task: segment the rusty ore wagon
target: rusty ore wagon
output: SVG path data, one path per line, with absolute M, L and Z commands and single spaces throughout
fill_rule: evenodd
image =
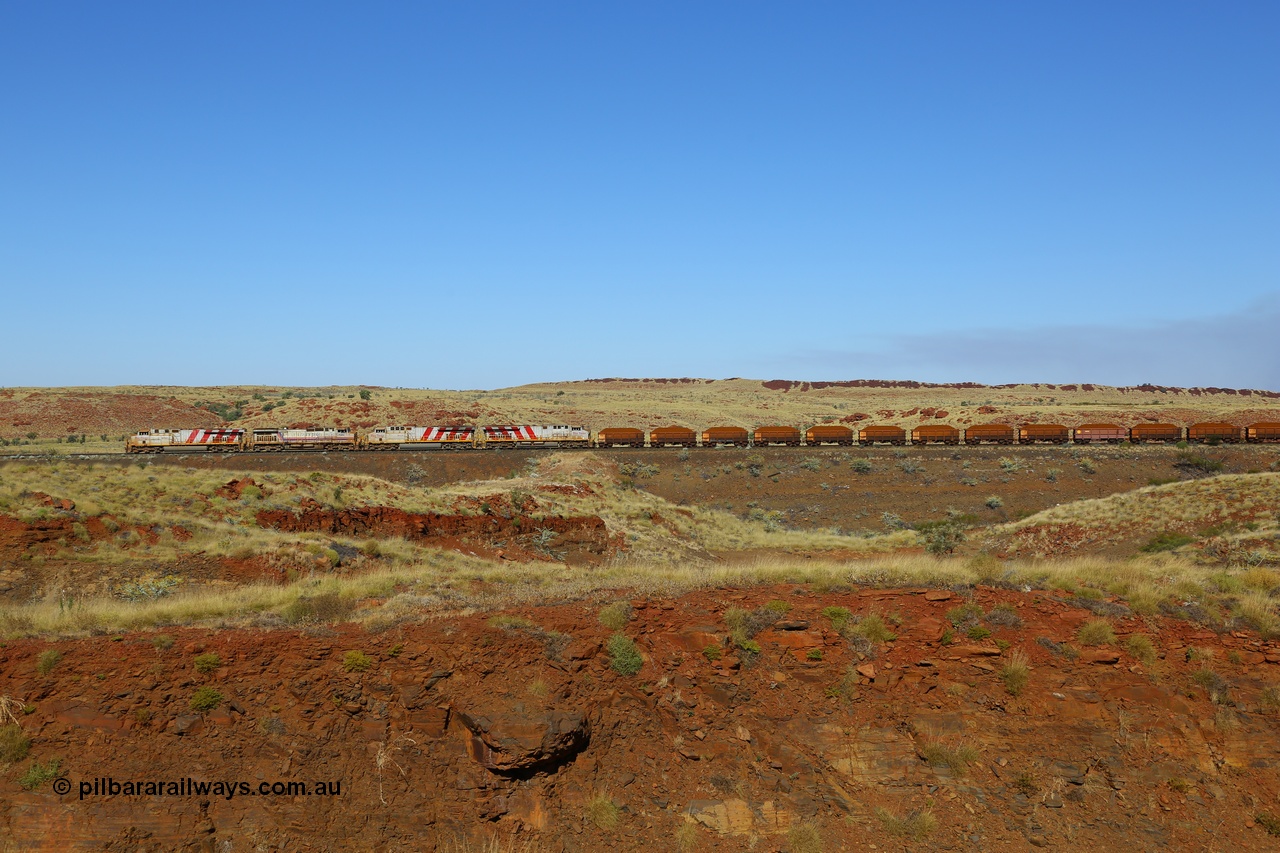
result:
M 801 436 L 799 429 L 789 426 L 761 426 L 754 430 L 753 439 L 755 446 L 767 446 L 773 444 L 780 444 L 795 447 L 800 446 Z

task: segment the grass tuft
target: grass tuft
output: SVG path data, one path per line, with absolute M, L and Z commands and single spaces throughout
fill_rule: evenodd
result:
M 1116 639 L 1111 623 L 1104 619 L 1093 619 L 1082 625 L 1077 634 L 1077 639 L 1081 644 L 1095 646 L 1115 643 Z

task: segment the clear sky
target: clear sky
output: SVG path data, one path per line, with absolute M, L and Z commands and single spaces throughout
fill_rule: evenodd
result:
M 309 3 L 2 3 L 0 15 L 0 385 L 364 383 L 466 389 L 611 375 L 1201 385 L 1280 389 L 1280 2 L 591 2 Z

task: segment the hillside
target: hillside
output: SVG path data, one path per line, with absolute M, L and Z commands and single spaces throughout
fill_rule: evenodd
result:
M 222 387 L 14 388 L 0 389 L 0 439 L 26 441 L 49 451 L 68 435 L 86 436 L 86 450 L 117 446 L 123 433 L 154 427 L 202 427 L 233 423 L 246 427 L 320 424 L 357 427 L 411 423 L 427 425 L 515 422 L 584 424 L 594 429 L 612 425 L 654 426 L 679 422 L 687 426 L 840 423 L 896 423 L 908 428 L 923 423 L 949 423 L 961 427 L 975 423 L 1061 422 L 1071 426 L 1087 422 L 1113 422 L 1128 426 L 1144 422 L 1226 420 L 1240 424 L 1280 419 L 1280 392 L 1215 388 L 1115 387 L 1096 385 L 931 385 L 913 382 L 856 381 L 845 383 L 685 379 L 607 379 L 576 382 L 549 383 L 486 391 L 446 391 L 360 387 L 293 388 L 240 386 Z

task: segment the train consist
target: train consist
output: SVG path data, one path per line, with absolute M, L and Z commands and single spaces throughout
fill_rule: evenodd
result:
M 1002 445 L 1124 443 L 1280 443 L 1280 422 L 1263 422 L 1241 427 L 1229 423 L 1205 422 L 1184 427 L 1176 424 L 1143 424 L 1128 428 L 1113 424 L 1086 424 L 1073 428 L 1056 424 L 1026 424 L 1019 427 L 996 423 L 971 426 L 963 430 L 949 425 L 920 425 L 909 431 L 896 425 L 868 425 L 857 430 L 838 424 L 815 425 L 804 431 L 792 426 L 760 426 L 752 431 L 736 426 L 709 427 L 700 433 L 682 426 L 657 427 L 649 431 L 631 427 L 608 427 L 593 434 L 588 427 L 565 425 L 433 426 L 387 426 L 365 432 L 339 428 L 287 428 L 150 429 L 127 437 L 126 453 L 155 453 L 167 451 L 260 452 L 303 451 L 393 451 L 403 449 L 495 449 L 524 447 L 607 448 L 816 446 L 929 445 Z

